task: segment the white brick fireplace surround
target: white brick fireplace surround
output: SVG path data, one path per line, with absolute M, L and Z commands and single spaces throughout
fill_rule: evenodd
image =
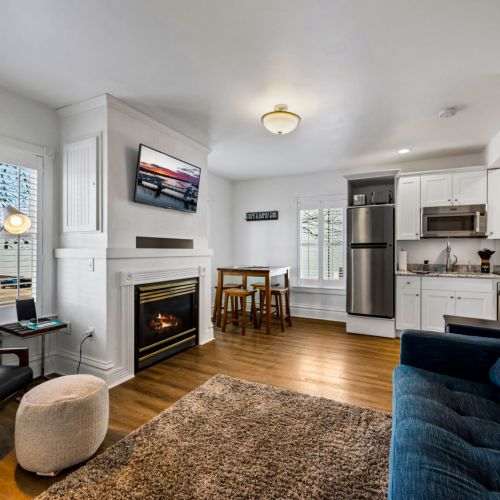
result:
M 83 333 L 90 327 L 95 328 L 95 338 L 85 341 L 80 372 L 94 374 L 106 380 L 110 388 L 134 377 L 134 336 L 135 332 L 134 305 L 134 285 L 188 278 L 199 278 L 199 345 L 204 344 L 214 339 L 210 313 L 211 301 L 211 250 L 121 249 L 57 249 L 56 254 L 58 275 L 57 296 L 60 319 L 71 319 L 71 335 L 58 335 L 53 353 L 55 370 L 64 374 L 75 373 L 79 358 L 79 346 Z

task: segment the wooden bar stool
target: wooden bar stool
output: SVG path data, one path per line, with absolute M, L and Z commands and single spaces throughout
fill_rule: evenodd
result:
M 289 298 L 289 289 L 278 285 L 271 286 L 271 297 L 275 297 L 275 307 L 276 315 L 280 322 L 281 331 L 284 332 L 285 328 L 284 322 L 287 321 L 290 328 L 292 325 Z M 261 284 L 253 284 L 252 286 L 259 291 L 259 329 L 265 313 L 267 305 L 265 303 L 265 286 Z
M 234 283 L 228 283 L 223 285 L 223 291 L 227 289 L 241 289 L 243 285 L 242 284 Z M 217 309 L 217 303 L 215 303 L 212 318 L 212 322 L 214 325 L 217 319 L 217 313 L 222 314 L 222 309 L 223 311 L 222 303 L 219 312 Z M 217 295 L 217 291 L 218 287 L 216 286 L 215 285 L 216 297 Z
M 251 316 L 253 319 L 255 328 L 257 328 L 257 315 L 255 301 L 256 290 L 251 290 L 251 291 L 243 289 L 232 288 L 223 290 L 224 296 L 224 310 L 222 324 L 222 331 L 225 332 L 227 323 L 234 323 L 238 324 L 239 319 L 238 316 L 239 310 L 237 306 L 239 300 L 241 305 L 242 319 L 242 335 L 246 334 L 247 312 L 246 308 L 247 298 L 251 296 Z M 229 298 L 231 301 L 231 316 L 229 316 Z

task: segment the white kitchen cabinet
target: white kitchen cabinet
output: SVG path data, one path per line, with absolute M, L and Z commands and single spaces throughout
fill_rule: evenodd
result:
M 426 207 L 447 206 L 452 204 L 453 190 L 453 174 L 449 173 L 441 173 L 443 174 L 422 175 L 421 180 L 421 206 Z
M 493 319 L 493 312 L 492 293 L 464 292 L 456 292 L 456 298 L 455 315 L 460 316 L 484 319 Z
M 421 330 L 421 299 L 420 284 L 416 287 L 410 287 L 400 286 L 398 279 L 396 298 L 396 329 L 400 330 L 410 329 Z
M 488 238 L 493 239 L 500 239 L 500 169 L 488 170 L 488 193 L 487 230 Z
M 487 173 L 483 170 L 474 170 L 455 173 L 453 175 L 453 196 L 452 201 L 453 205 L 467 205 L 486 204 L 487 200 Z
M 422 296 L 421 305 L 422 309 L 421 316 L 421 329 L 427 331 L 444 332 L 444 315 L 455 315 L 455 291 L 439 290 L 422 290 Z
M 420 176 L 399 177 L 398 183 L 396 209 L 396 240 L 416 240 L 420 239 L 420 190 L 421 180 Z

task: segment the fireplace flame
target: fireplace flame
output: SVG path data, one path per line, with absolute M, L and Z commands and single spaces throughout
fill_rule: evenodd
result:
M 151 319 L 148 323 L 149 328 L 158 334 L 162 334 L 170 332 L 170 331 L 181 327 L 181 321 L 173 314 L 168 314 L 158 313 L 158 315 Z

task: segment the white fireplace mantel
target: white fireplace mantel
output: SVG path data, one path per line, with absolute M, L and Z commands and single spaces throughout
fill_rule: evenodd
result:
M 198 278 L 199 289 L 198 320 L 200 346 L 215 339 L 211 319 L 211 271 L 212 249 L 81 249 L 67 248 L 56 250 L 59 273 L 58 285 L 60 316 L 71 321 L 75 335 L 61 337 L 57 348 L 58 366 L 60 373 L 75 373 L 75 357 L 78 353 L 80 334 L 92 326 L 96 332 L 94 338 L 86 344 L 82 364 L 82 372 L 94 374 L 103 378 L 112 387 L 134 377 L 135 305 L 135 285 L 189 278 Z

